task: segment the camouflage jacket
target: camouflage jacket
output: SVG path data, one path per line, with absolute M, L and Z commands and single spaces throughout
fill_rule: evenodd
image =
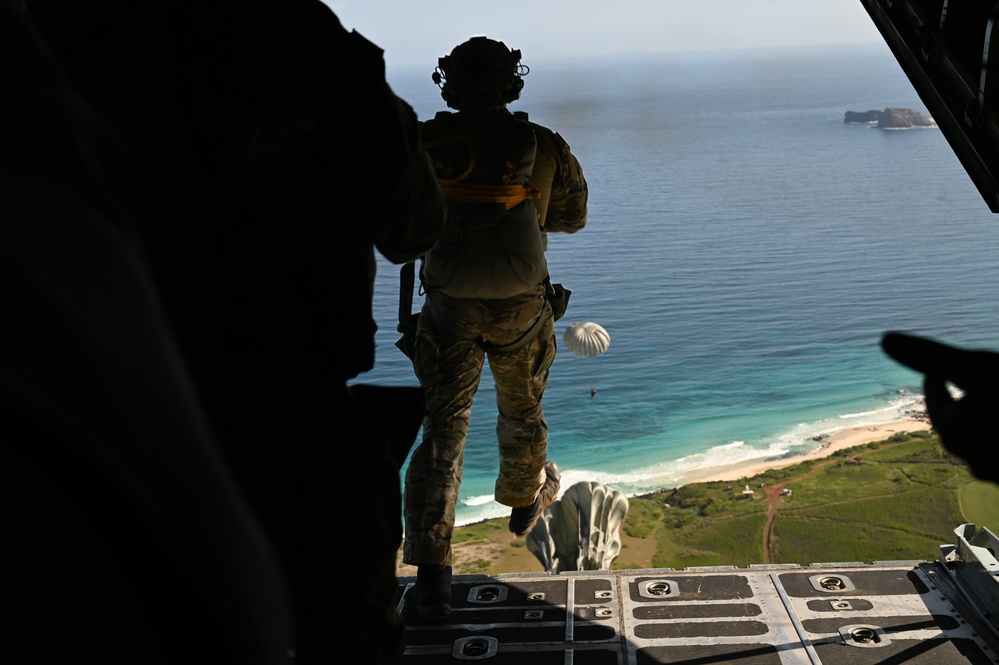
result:
M 448 202 L 448 221 L 443 237 L 427 255 L 422 275 L 426 288 L 461 298 L 507 298 L 523 293 L 539 284 L 549 274 L 545 257 L 547 231 L 576 232 L 585 225 L 587 188 L 581 167 L 564 140 L 552 130 L 527 120 L 526 114 L 499 109 L 487 113 L 441 112 L 421 125 L 423 145 L 431 157 L 443 193 Z
M 537 154 L 531 183 L 540 190 L 540 197 L 535 203 L 539 213 L 539 220 L 546 232 L 575 233 L 585 226 L 587 219 L 588 188 L 581 165 L 562 136 L 550 129 L 532 122 L 537 140 Z

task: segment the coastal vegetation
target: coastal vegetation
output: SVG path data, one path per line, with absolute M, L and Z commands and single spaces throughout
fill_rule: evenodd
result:
M 622 550 L 611 567 L 616 570 L 654 568 L 681 569 L 700 566 L 747 566 L 757 564 L 796 564 L 936 559 L 939 545 L 953 542 L 953 529 L 967 521 L 999 531 L 999 486 L 975 479 L 963 462 L 946 451 L 933 433 L 925 431 L 897 434 L 889 439 L 838 451 L 829 456 L 770 471 L 738 481 L 694 483 L 632 498 L 622 530 Z M 525 537 L 516 538 L 506 529 L 506 519 L 495 519 L 461 527 L 455 531 L 455 574 L 535 572 L 545 570 L 526 546 Z M 415 575 L 415 568 L 400 566 L 399 576 Z

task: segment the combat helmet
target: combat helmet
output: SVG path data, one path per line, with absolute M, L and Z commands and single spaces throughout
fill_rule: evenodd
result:
M 490 99 L 505 103 L 511 102 L 519 98 L 524 82 L 522 77 L 529 72 L 529 68 L 520 63 L 521 51 L 509 49 L 503 42 L 490 39 L 484 36 L 476 36 L 455 47 L 450 54 L 439 58 L 437 67 L 432 75 L 432 79 L 441 89 L 441 96 L 450 108 L 459 109 L 469 99 Z

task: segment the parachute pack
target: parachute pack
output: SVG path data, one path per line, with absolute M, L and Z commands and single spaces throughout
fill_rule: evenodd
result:
M 520 294 L 542 282 L 548 271 L 544 251 L 544 237 L 534 200 L 539 194 L 531 185 L 537 143 L 533 130 L 524 113 L 514 114 L 504 110 L 484 116 L 461 113 L 441 112 L 421 125 L 423 145 L 431 157 L 441 189 L 447 202 L 448 219 L 443 236 L 426 255 L 421 277 L 427 291 L 439 291 L 456 298 L 502 299 Z
M 420 273 L 421 290 L 439 291 L 453 297 L 499 299 L 515 296 L 543 282 L 557 321 L 564 314 L 571 292 L 560 284 L 552 284 L 548 275 L 544 235 L 534 203 L 540 192 L 530 185 L 537 145 L 534 131 L 524 112 L 511 113 L 505 110 L 486 116 L 441 111 L 421 125 L 423 147 L 430 155 L 448 210 L 448 221 L 443 237 L 423 258 Z M 412 294 L 415 283 L 415 263 L 402 266 L 398 331 L 404 336 L 395 344 L 411 359 L 419 314 L 412 313 Z M 534 338 L 528 333 L 522 343 Z

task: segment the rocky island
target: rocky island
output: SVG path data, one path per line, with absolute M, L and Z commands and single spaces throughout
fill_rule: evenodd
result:
M 846 111 L 844 122 L 850 124 L 876 124 L 879 129 L 899 129 L 923 127 L 935 127 L 936 123 L 933 119 L 925 116 L 919 111 L 905 108 L 887 108 L 882 111 L 876 110 L 869 110 L 864 112 Z

